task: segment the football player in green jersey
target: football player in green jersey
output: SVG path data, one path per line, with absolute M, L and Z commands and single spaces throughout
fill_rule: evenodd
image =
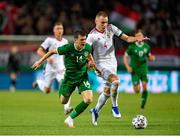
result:
M 74 128 L 73 121 L 73 119 L 83 112 L 88 106 L 92 101 L 93 96 L 92 91 L 90 85 L 88 81 L 88 73 L 87 75 L 88 66 L 91 67 L 95 67 L 93 57 L 92 59 L 91 51 L 91 47 L 90 45 L 86 43 L 86 36 L 84 32 L 82 31 L 76 31 L 74 34 L 74 43 L 70 43 L 63 46 L 59 47 L 55 50 L 52 50 L 45 54 L 40 60 L 36 61 L 32 68 L 35 69 L 39 68 L 42 63 L 49 57 L 54 54 L 64 55 L 64 62 L 66 70 L 64 78 L 60 87 L 59 92 L 60 100 L 62 104 L 66 104 L 75 88 L 78 87 L 79 95 L 80 93 L 83 99 L 75 108 L 73 112 L 68 116 L 64 122 L 68 127 L 73 128 Z M 87 63 L 90 62 L 90 64 Z
M 151 61 L 153 61 L 155 60 L 155 56 L 151 55 L 150 50 L 150 46 L 145 42 L 134 42 L 136 43 L 131 43 L 126 51 L 124 57 L 123 55 L 123 60 L 126 68 L 129 73 L 131 73 L 132 80 L 133 84 L 134 91 L 137 93 L 141 92 L 140 91 L 140 80 L 142 83 L 142 91 L 143 89 L 141 100 L 141 109 L 144 109 L 147 99 L 148 95 L 147 88 L 148 76 L 147 78 L 148 68 L 147 59 Z M 142 37 L 143 37 L 143 32 L 142 34 L 141 30 L 138 30 L 135 34 L 135 36 Z M 129 57 L 130 59 L 130 64 L 129 66 L 128 59 Z

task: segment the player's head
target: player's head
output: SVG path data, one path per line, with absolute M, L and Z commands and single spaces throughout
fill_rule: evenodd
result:
M 56 22 L 54 25 L 53 30 L 54 36 L 58 38 L 61 38 L 63 34 L 64 30 L 63 26 L 61 22 Z
M 86 43 L 86 33 L 85 32 L 81 30 L 78 30 L 74 32 L 74 38 L 75 44 L 79 47 L 77 48 L 82 49 Z
M 135 31 L 135 35 L 134 33 L 135 37 L 144 37 L 144 36 L 141 29 L 137 29 L 139 30 Z
M 17 46 L 13 46 L 11 49 L 11 53 L 14 54 L 15 54 L 19 51 L 18 50 Z
M 97 29 L 102 32 L 104 32 L 108 24 L 108 17 L 107 13 L 103 11 L 99 11 L 96 15 L 95 22 L 96 26 L 96 30 Z

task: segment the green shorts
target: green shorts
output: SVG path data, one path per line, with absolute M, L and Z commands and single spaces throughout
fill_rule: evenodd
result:
M 140 82 L 141 81 L 148 82 L 148 77 L 146 72 L 142 73 L 144 72 L 132 72 L 131 75 L 132 81 L 134 86 L 138 85 Z
M 76 88 L 77 86 L 79 94 L 82 94 L 80 93 L 87 90 L 91 90 L 91 87 L 89 81 L 88 83 L 88 79 L 85 79 L 84 77 L 84 79 L 78 82 L 72 82 L 66 79 L 63 79 L 63 80 L 60 86 L 59 92 L 59 96 L 63 95 L 65 97 L 70 97 L 72 93 Z

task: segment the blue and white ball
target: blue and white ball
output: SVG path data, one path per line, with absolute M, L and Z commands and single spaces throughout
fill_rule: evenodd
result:
M 147 120 L 145 116 L 141 115 L 136 115 L 132 120 L 132 124 L 134 128 L 139 129 L 143 129 L 147 127 Z

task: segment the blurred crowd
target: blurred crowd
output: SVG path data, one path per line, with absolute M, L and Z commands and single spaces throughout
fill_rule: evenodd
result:
M 52 27 L 54 22 L 61 21 L 64 25 L 65 31 L 65 35 L 71 35 L 75 29 L 84 28 L 87 33 L 94 27 L 94 18 L 96 14 L 99 10 L 105 10 L 110 16 L 117 12 L 117 6 L 122 5 L 132 11 L 134 11 L 140 15 L 140 17 L 135 25 L 136 25 L 136 29 L 141 28 L 145 34 L 151 38 L 151 41 L 155 46 L 165 48 L 167 47 L 178 48 L 180 47 L 180 4 L 179 0 L 110 0 L 112 1 L 106 0 L 42 0 L 30 1 L 12 0 L 0 1 L 1 18 L 3 16 L 2 11 L 8 13 L 10 17 L 3 22 L 1 20 L 1 34 L 31 35 L 48 35 L 52 33 Z M 123 20 L 116 20 L 120 22 Z M 128 33 L 132 33 L 129 30 Z M 4 14 L 4 18 L 6 17 Z

